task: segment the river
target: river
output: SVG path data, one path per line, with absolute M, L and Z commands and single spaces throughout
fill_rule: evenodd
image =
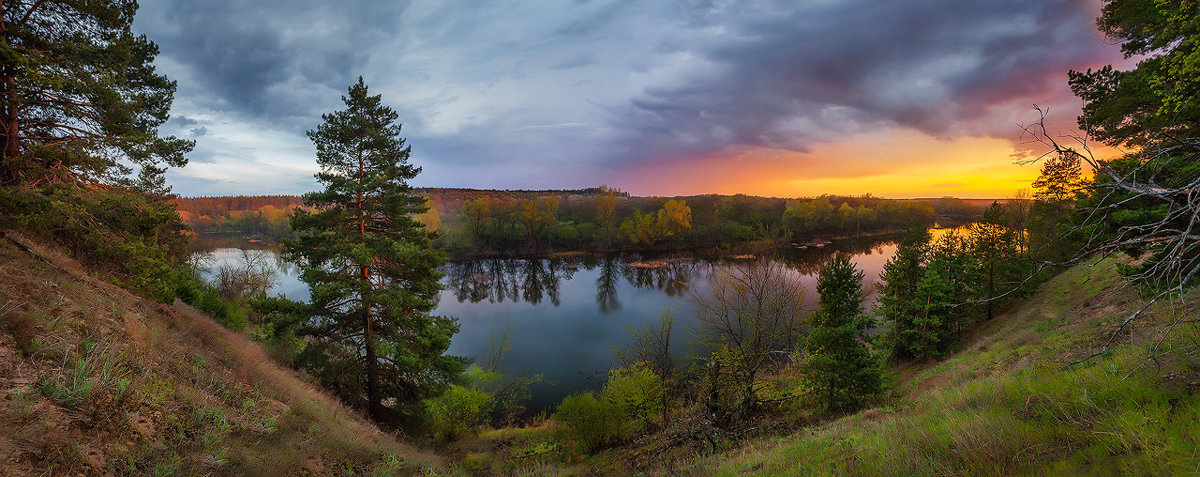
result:
M 444 288 L 434 313 L 458 318 L 461 328 L 449 347 L 450 354 L 483 359 L 497 340 L 509 329 L 510 341 L 501 366 L 502 373 L 517 376 L 543 375 L 545 381 L 531 390 L 530 407 L 541 408 L 557 403 L 565 395 L 585 389 L 595 389 L 616 361 L 614 346 L 623 348 L 631 344 L 630 328 L 641 328 L 659 321 L 660 314 L 669 313 L 677 320 L 673 335 L 677 354 L 686 355 L 690 350 L 692 320 L 689 297 L 708 293 L 717 270 L 758 260 L 775 260 L 786 266 L 788 280 L 796 281 L 806 290 L 805 308 L 816 308 L 816 275 L 821 265 L 836 252 L 849 253 L 857 267 L 864 272 L 869 302 L 882 267 L 896 251 L 894 237 L 836 241 L 823 247 L 779 249 L 772 258 L 674 258 L 661 268 L 648 269 L 629 266 L 645 258 L 635 254 L 586 255 L 549 259 L 492 259 L 449 262 L 445 267 Z M 224 263 L 237 264 L 244 252 L 268 255 L 280 273 L 271 293 L 298 300 L 307 299 L 307 286 L 299 280 L 297 267 L 279 258 L 277 246 L 237 239 L 197 239 L 197 253 L 209 253 L 208 271 Z

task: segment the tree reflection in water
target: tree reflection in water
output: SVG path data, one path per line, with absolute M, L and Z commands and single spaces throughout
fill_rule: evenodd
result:
M 536 305 L 546 301 L 555 306 L 561 305 L 561 282 L 571 280 L 579 269 L 596 272 L 595 301 L 601 313 L 610 313 L 622 310 L 618 293 L 622 279 L 636 289 L 659 290 L 669 297 L 683 297 L 697 280 L 708 278 L 720 267 L 749 263 L 745 260 L 721 259 L 667 259 L 665 265 L 657 268 L 642 268 L 629 266 L 637 258 L 614 255 L 592 256 L 570 259 L 483 259 L 451 262 L 445 266 L 447 288 L 459 302 L 479 303 L 485 300 L 490 303 L 523 302 Z M 753 260 L 777 260 L 802 275 L 816 275 L 824 263 L 838 251 L 857 256 L 867 256 L 891 253 L 885 248 L 893 242 L 884 238 L 875 237 L 861 240 L 843 240 L 834 245 L 823 247 L 783 248 Z
M 603 258 L 600 262 L 600 272 L 596 282 L 597 288 L 596 301 L 602 314 L 620 310 L 620 303 L 617 296 L 617 281 L 619 277 L 618 269 L 621 264 L 616 257 L 610 255 Z
M 637 268 L 624 264 L 622 274 L 630 284 L 637 288 L 646 289 L 655 289 L 663 291 L 669 297 L 681 296 L 688 291 L 692 275 L 699 262 L 691 260 L 669 260 L 666 265 L 658 268 Z
M 556 259 L 483 259 L 451 262 L 446 265 L 446 286 L 459 302 L 479 303 L 485 300 L 491 303 L 502 303 L 506 301 L 538 304 L 547 298 L 556 307 L 561 303 L 560 285 L 563 280 L 569 280 L 574 272 L 574 267 L 569 267 L 564 261 Z

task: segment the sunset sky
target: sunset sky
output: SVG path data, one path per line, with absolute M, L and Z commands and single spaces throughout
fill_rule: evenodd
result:
M 716 0 L 499 2 L 248 0 L 220 3 L 179 0 L 144 1 L 134 28 L 160 45 L 159 70 L 178 82 L 173 118 L 161 131 L 197 140 L 189 167 L 169 173 L 169 181 L 181 195 L 297 194 L 316 189 L 315 151 L 303 132 L 320 124 L 320 114 L 341 108 L 340 96 L 359 75 L 398 112 L 416 164 L 425 169 L 413 185 L 486 188 L 574 188 L 608 184 L 638 195 L 738 193 L 786 197 L 868 193 L 888 197 L 1004 197 L 1025 186 L 1037 175 L 1037 165 L 1014 165 L 1014 160 L 1040 150 L 1022 140 L 1020 126 L 1038 119 L 1033 104 L 1049 108 L 1053 132 L 1072 133 L 1080 104 L 1067 87 L 1067 70 L 1126 64 L 1117 46 L 1095 32 L 1098 0 L 794 0 L 737 2 Z

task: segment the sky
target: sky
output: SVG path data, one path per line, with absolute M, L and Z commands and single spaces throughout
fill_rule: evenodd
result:
M 420 175 L 409 183 L 416 186 L 516 189 L 561 189 L 611 185 L 636 195 L 747 194 L 782 197 L 869 193 L 886 197 L 1009 197 L 1037 177 L 1038 166 L 1015 163 L 1043 151 L 1023 137 L 1021 126 L 1039 119 L 1034 104 L 1047 108 L 1052 133 L 1072 134 L 1081 104 L 1067 86 L 1067 71 L 1126 64 L 1117 45 L 1095 31 L 1100 0 L 765 0 L 556 0 L 519 2 L 328 0 L 145 0 L 133 27 L 159 45 L 158 70 L 178 83 L 172 117 L 159 131 L 197 141 L 188 166 L 168 173 L 168 183 L 181 195 L 298 194 L 317 189 L 315 149 L 304 133 L 319 126 L 322 114 L 342 109 L 341 97 L 359 76 L 397 112 Z

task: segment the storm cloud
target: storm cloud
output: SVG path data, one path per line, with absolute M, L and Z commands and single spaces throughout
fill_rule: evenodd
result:
M 881 2 L 871 0 L 630 2 L 591 0 L 495 4 L 491 2 L 249 1 L 221 3 L 163 0 L 145 3 L 134 26 L 161 45 L 161 69 L 180 83 L 172 126 L 184 134 L 196 130 L 197 152 L 212 163 L 174 173 L 209 180 L 178 183 L 180 193 L 298 193 L 310 188 L 314 157 L 303 132 L 320 124 L 320 114 L 339 107 L 338 97 L 360 75 L 398 111 L 417 164 L 424 167 L 421 185 L 524 188 L 594 186 L 628 167 L 746 148 L 767 148 L 799 152 L 881 131 L 903 129 L 948 141 L 962 136 L 1016 138 L 1034 102 L 1062 112 L 1054 118 L 1068 127 L 1079 105 L 1065 86 L 1066 72 L 1118 61 L 1121 53 L 1095 33 L 1096 0 L 913 0 Z M 260 180 L 244 173 L 262 168 Z M 205 191 L 189 190 L 203 182 Z

